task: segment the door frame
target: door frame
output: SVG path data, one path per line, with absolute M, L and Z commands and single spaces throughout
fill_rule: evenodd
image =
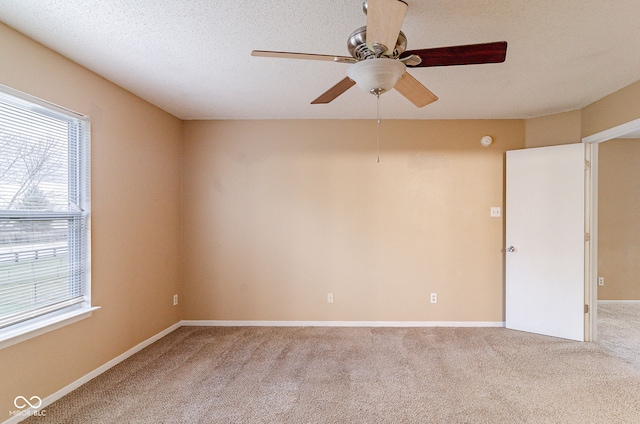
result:
M 587 175 L 585 205 L 585 230 L 589 235 L 589 240 L 585 254 L 585 303 L 589 308 L 589 313 L 585 314 L 585 341 L 597 341 L 597 299 L 598 287 L 597 283 L 598 267 L 598 153 L 599 143 L 621 137 L 633 132 L 640 131 L 640 118 L 639 118 L 582 138 L 582 143 L 586 144 L 586 157 L 590 164 L 590 171 Z

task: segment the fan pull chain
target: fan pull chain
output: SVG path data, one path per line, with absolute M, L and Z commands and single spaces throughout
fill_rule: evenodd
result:
M 380 163 L 379 150 L 379 144 L 380 146 L 379 138 L 380 126 L 381 122 L 380 115 L 380 95 L 376 94 L 377 109 L 377 113 L 376 140 L 377 144 L 376 149 L 376 163 Z

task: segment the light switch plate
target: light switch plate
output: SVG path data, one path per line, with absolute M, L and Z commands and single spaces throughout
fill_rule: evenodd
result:
M 501 208 L 499 207 L 491 207 L 490 212 L 490 216 L 493 217 L 500 217 L 501 215 Z

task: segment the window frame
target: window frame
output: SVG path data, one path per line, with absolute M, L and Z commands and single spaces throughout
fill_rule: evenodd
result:
M 78 302 L 72 302 L 68 305 L 29 319 L 0 328 L 0 349 L 4 348 L 89 317 L 99 308 L 91 305 L 91 211 L 90 188 L 90 169 L 91 123 L 89 117 L 0 84 L 0 93 L 4 98 L 9 97 L 9 102 L 37 113 L 60 119 L 66 118 L 80 127 L 79 142 L 77 160 L 68 162 L 68 171 L 77 173 L 79 182 L 74 187 L 80 191 L 81 207 L 81 214 L 85 224 L 84 237 L 84 255 L 83 259 L 85 274 L 83 299 Z M 60 219 L 77 217 L 79 213 L 68 211 L 61 212 L 51 211 L 43 211 L 35 214 L 47 218 Z M 13 218 L 19 215 L 27 219 L 34 216 L 34 211 L 27 213 L 16 211 L 0 210 L 0 218 Z

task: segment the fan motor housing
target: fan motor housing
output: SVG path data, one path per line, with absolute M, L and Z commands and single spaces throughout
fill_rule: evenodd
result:
M 407 44 L 407 39 L 403 32 L 399 33 L 398 39 L 392 51 L 389 51 L 382 54 L 376 52 L 371 47 L 367 45 L 366 36 L 366 25 L 355 30 L 349 37 L 347 45 L 349 53 L 357 60 L 363 60 L 383 56 L 396 59 L 406 50 Z

